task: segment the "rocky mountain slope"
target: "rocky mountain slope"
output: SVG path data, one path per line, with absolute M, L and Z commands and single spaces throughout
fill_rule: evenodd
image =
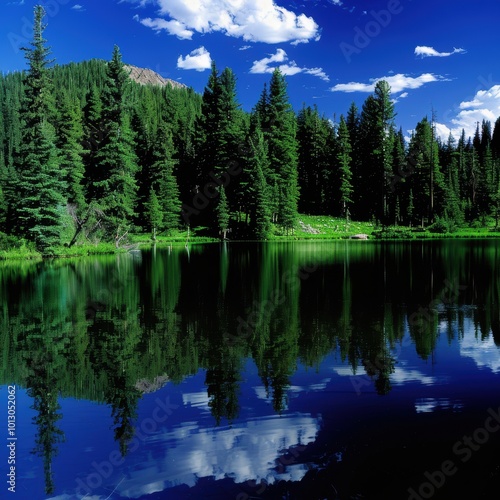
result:
M 154 71 L 149 69 L 143 68 L 139 68 L 135 66 L 129 65 L 124 65 L 125 70 L 130 73 L 130 78 L 135 81 L 141 84 L 146 85 L 153 85 L 164 86 L 169 85 L 175 88 L 186 88 L 186 85 L 170 79 L 165 78 L 160 75 Z

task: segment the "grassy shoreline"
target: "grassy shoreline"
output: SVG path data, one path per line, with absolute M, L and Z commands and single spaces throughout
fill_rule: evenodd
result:
M 475 239 L 500 238 L 500 229 L 493 226 L 477 227 L 463 227 L 451 232 L 435 232 L 417 227 L 392 226 L 381 228 L 372 223 L 351 221 L 347 222 L 343 219 L 325 216 L 300 215 L 297 228 L 293 235 L 272 234 L 266 241 L 332 241 L 346 239 L 351 239 L 358 234 L 367 235 L 367 239 L 373 241 L 400 241 L 442 239 Z M 150 234 L 131 234 L 126 245 L 117 248 L 111 243 L 76 245 L 70 248 L 66 247 L 55 248 L 50 255 L 43 255 L 28 244 L 22 243 L 14 248 L 0 250 L 0 261 L 13 260 L 41 260 L 45 258 L 69 258 L 124 253 L 144 247 L 156 247 L 179 246 L 219 242 L 216 238 L 200 235 L 193 231 L 189 232 L 179 230 L 176 234 L 168 236 L 161 235 L 153 242 Z

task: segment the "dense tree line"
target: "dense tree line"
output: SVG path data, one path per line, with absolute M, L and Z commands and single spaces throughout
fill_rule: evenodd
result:
M 16 241 L 31 241 L 42 251 L 83 241 L 113 241 L 118 245 L 131 232 L 167 233 L 183 227 L 205 227 L 213 236 L 263 239 L 273 233 L 292 234 L 300 213 L 323 214 L 375 221 L 383 225 L 435 225 L 447 229 L 461 224 L 500 218 L 500 121 L 478 123 L 474 137 L 449 137 L 445 143 L 437 136 L 433 118 L 424 117 L 416 126 L 408 143 L 395 124 L 395 112 L 389 85 L 382 80 L 359 110 L 354 103 L 336 124 L 308 105 L 295 114 L 289 102 L 284 75 L 276 69 L 250 114 L 243 111 L 237 99 L 236 77 L 229 67 L 220 72 L 214 63 L 202 97 L 191 89 L 142 85 L 129 79 L 117 46 L 109 62 L 95 60 L 54 67 L 44 38 L 43 7 L 35 7 L 34 37 L 26 52 L 28 71 L 0 76 L 0 231 Z

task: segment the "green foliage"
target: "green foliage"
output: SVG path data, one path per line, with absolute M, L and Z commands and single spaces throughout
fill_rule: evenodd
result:
M 163 215 L 162 211 L 161 206 L 155 192 L 154 188 L 151 188 L 147 204 L 147 218 L 151 232 L 153 241 L 157 240 L 156 239 L 156 234 L 159 228 L 163 227 Z
M 134 149 L 133 134 L 124 101 L 124 95 L 128 77 L 124 69 L 119 49 L 115 46 L 112 59 L 108 65 L 106 85 L 103 92 L 103 127 L 107 131 L 107 135 L 96 155 L 97 168 L 102 171 L 102 180 L 93 183 L 97 190 L 96 197 L 105 215 L 109 231 L 108 238 L 114 240 L 117 246 L 126 234 L 130 231 L 135 213 L 135 207 L 137 190 L 136 175 L 138 169 L 137 160 Z
M 55 113 L 51 79 L 48 72 L 48 55 L 51 51 L 45 46 L 43 18 L 45 14 L 42 6 L 36 6 L 35 13 L 32 49 L 25 49 L 29 68 L 24 80 L 24 97 L 21 110 L 22 133 L 20 150 L 16 162 L 16 177 L 14 181 L 15 197 L 15 218 L 18 234 L 35 243 L 38 249 L 43 252 L 60 243 L 63 208 L 66 204 L 64 193 L 66 188 L 55 142 L 56 138 L 52 122 Z
M 220 210 L 232 221 L 232 238 L 266 238 L 274 235 L 291 236 L 301 230 L 298 213 L 342 216 L 346 225 L 350 218 L 411 227 L 461 227 L 466 224 L 487 225 L 491 216 L 497 226 L 500 215 L 500 119 L 493 125 L 484 119 L 471 139 L 463 135 L 444 144 L 437 136 L 433 117 L 420 119 L 408 144 L 393 123 L 396 115 L 389 85 L 381 80 L 359 110 L 354 103 L 335 125 L 314 107 L 304 106 L 296 116 L 289 101 L 285 76 L 276 68 L 251 114 L 242 111 L 238 102 L 235 75 L 229 67 L 219 73 L 214 62 L 202 97 L 191 89 L 143 85 L 130 81 L 117 46 L 110 61 L 95 60 L 52 67 L 44 35 L 44 9 L 36 6 L 32 44 L 25 51 L 29 70 L 0 76 L 0 231 L 34 243 L 42 253 L 54 253 L 62 244 L 75 245 L 112 241 L 117 245 L 137 227 L 150 231 L 149 196 L 153 188 L 162 214 L 157 230 L 173 237 L 179 229 L 181 211 L 190 210 L 189 228 L 199 228 L 214 237 L 221 229 Z M 218 199 L 223 191 L 226 201 Z
M 453 233 L 458 229 L 457 226 L 453 220 L 436 217 L 435 222 L 430 226 L 429 226 L 428 230 L 433 233 L 439 233 L 443 234 L 448 233 Z
M 341 116 L 338 131 L 337 159 L 338 163 L 340 185 L 339 187 L 341 212 L 347 219 L 349 212 L 349 207 L 351 206 L 353 189 L 352 185 L 351 156 L 352 148 L 350 143 L 349 132 L 346 122 L 342 114 Z
M 218 228 L 221 235 L 222 239 L 226 239 L 227 232 L 229 228 L 230 216 L 228 204 L 227 197 L 225 193 L 225 189 L 222 185 L 219 189 L 219 196 L 217 206 L 217 218 Z
M 270 166 L 269 177 L 266 181 L 271 185 L 276 181 L 279 191 L 279 200 L 276 218 L 277 222 L 287 234 L 293 232 L 297 219 L 299 194 L 297 165 L 298 159 L 296 136 L 296 119 L 288 99 L 285 77 L 278 68 L 273 72 L 270 84 L 268 114 L 269 130 L 266 135 L 268 143 L 268 150 Z

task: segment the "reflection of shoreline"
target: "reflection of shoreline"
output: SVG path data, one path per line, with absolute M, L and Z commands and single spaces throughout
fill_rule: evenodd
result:
M 183 484 L 193 488 L 200 478 L 212 477 L 216 480 L 230 478 L 239 483 L 251 480 L 259 484 L 262 480 L 270 484 L 279 480 L 300 481 L 308 470 L 307 465 L 295 463 L 293 459 L 279 460 L 282 456 L 297 447 L 305 446 L 315 441 L 320 427 L 318 419 L 306 414 L 294 414 L 286 416 L 274 415 L 253 419 L 227 427 L 202 429 L 194 422 L 187 422 L 172 430 L 151 436 L 147 446 L 151 452 L 141 461 L 129 466 L 124 480 L 118 485 L 117 492 L 123 497 L 136 498 Z M 277 467 L 278 461 L 286 467 Z

